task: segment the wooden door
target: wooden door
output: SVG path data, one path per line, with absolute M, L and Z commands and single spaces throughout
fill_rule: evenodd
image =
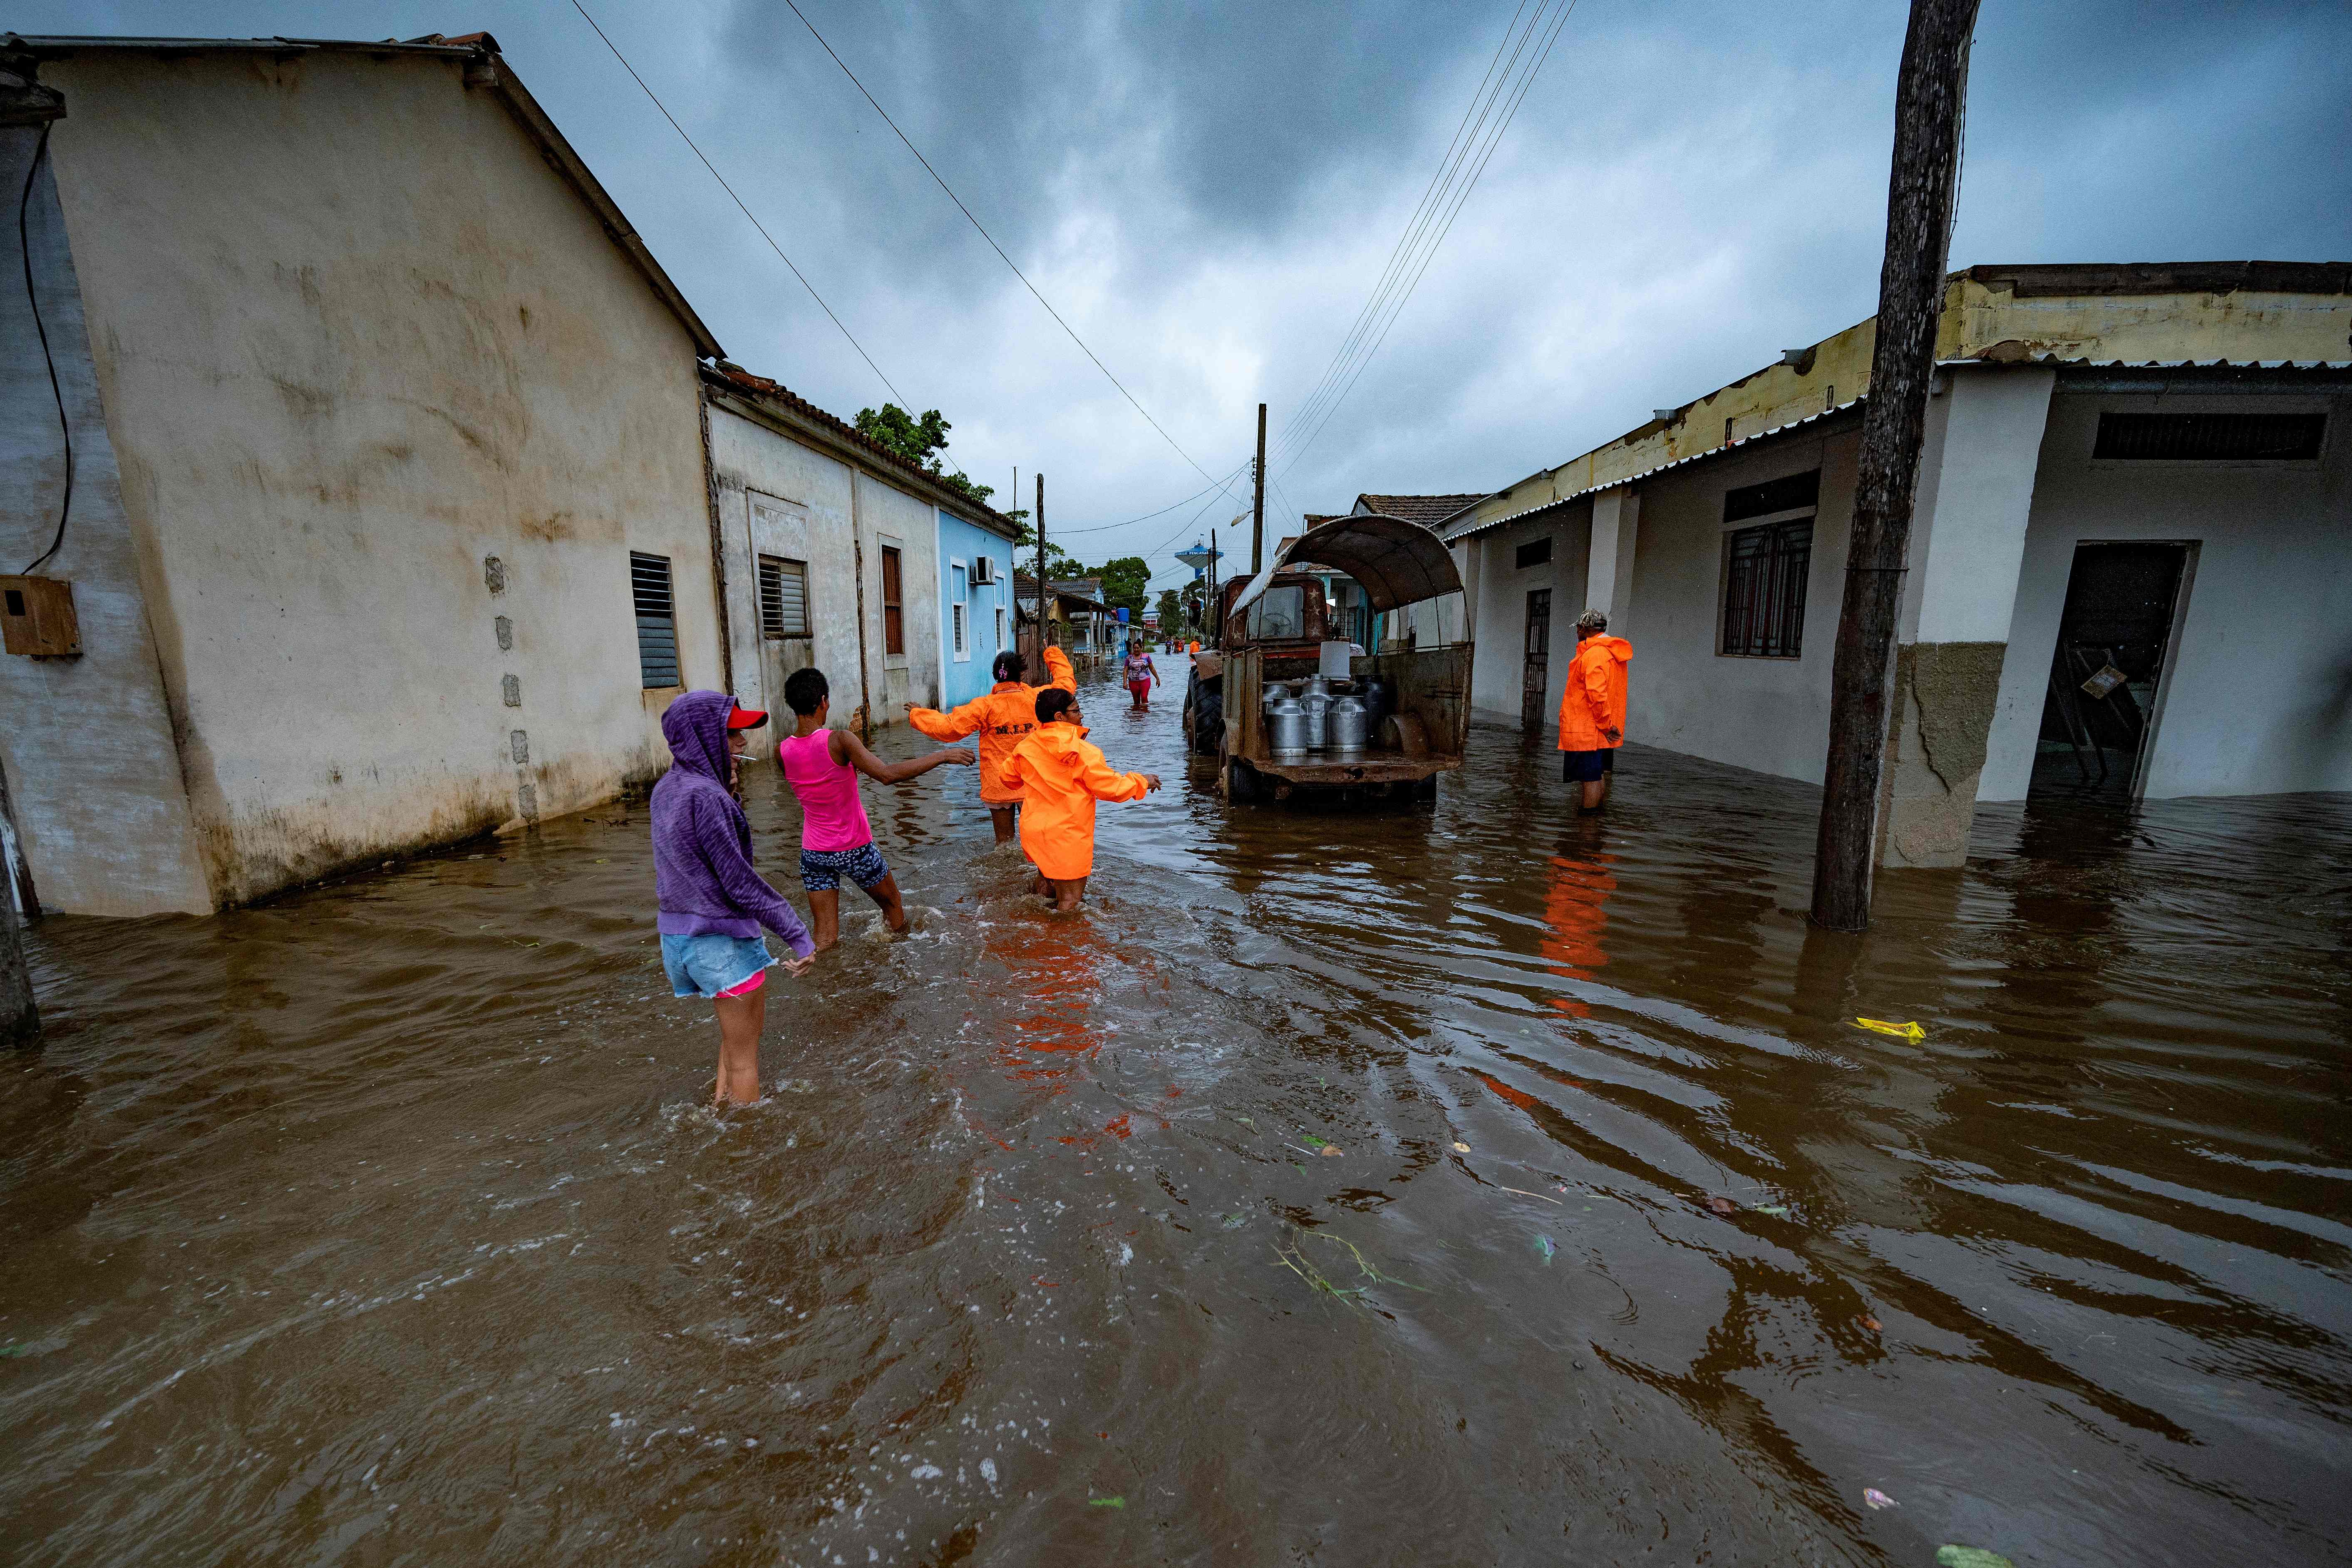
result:
M 1540 737 L 1547 719 L 1544 711 L 1548 683 L 1551 589 L 1539 589 L 1528 592 L 1522 689 L 1522 723 L 1525 733 Z

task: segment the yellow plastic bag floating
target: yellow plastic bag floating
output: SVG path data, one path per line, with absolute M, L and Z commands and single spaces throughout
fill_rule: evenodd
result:
M 1914 1042 L 1925 1039 L 1925 1029 L 1916 1022 L 1896 1023 L 1869 1018 L 1858 1017 L 1853 1020 L 1855 1026 L 1884 1035 Z

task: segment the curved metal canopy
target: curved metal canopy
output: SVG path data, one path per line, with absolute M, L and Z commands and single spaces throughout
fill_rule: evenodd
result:
M 1309 563 L 1342 573 L 1361 585 L 1371 609 L 1383 611 L 1461 591 L 1462 584 L 1450 552 L 1429 528 L 1382 513 L 1343 516 L 1318 526 L 1295 538 L 1253 582 L 1234 604 L 1235 613 L 1251 604 L 1270 586 L 1276 573 L 1294 562 Z

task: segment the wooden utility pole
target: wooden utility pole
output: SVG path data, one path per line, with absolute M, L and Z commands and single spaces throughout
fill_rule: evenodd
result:
M 1979 0 L 1913 0 L 1899 73 L 1885 259 L 1841 617 L 1834 652 L 1830 735 L 1811 911 L 1812 922 L 1832 931 L 1860 931 L 1869 925 L 1875 824 L 1888 721 L 1891 653 L 1897 626 L 1937 329 L 1946 286 L 1969 51 Z
M 1205 607 L 1205 617 L 1209 624 L 1203 629 L 1208 632 L 1207 643 L 1213 648 L 1221 649 L 1223 623 L 1217 590 L 1217 531 L 1213 525 L 1210 533 L 1210 556 L 1208 569 L 1208 596 Z
M 1267 405 L 1260 403 L 1257 408 L 1257 419 L 1253 510 L 1253 543 L 1251 558 L 1251 570 L 1253 578 L 1263 571 L 1263 533 Z
M 1043 475 L 1041 471 L 1034 477 L 1035 488 L 1034 519 L 1037 544 L 1037 598 L 1036 619 L 1040 669 L 1043 666 L 1043 652 L 1048 642 L 1046 563 L 1045 510 L 1045 489 Z

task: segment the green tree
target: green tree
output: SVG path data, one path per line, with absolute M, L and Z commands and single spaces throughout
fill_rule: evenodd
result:
M 859 410 L 854 426 L 863 435 L 952 489 L 982 505 L 994 492 L 992 487 L 977 484 L 960 469 L 949 470 L 939 455 L 946 447 L 952 426 L 937 409 L 924 412 L 919 419 L 894 404 L 886 402 L 878 411 L 870 407 Z
M 1114 608 L 1126 607 L 1132 617 L 1139 620 L 1144 609 L 1151 570 L 1142 558 L 1132 556 L 1109 560 L 1098 571 L 1102 583 L 1102 602 Z
M 1181 626 L 1182 610 L 1178 592 L 1173 589 L 1163 589 L 1159 596 L 1158 612 L 1160 630 L 1171 637 Z

